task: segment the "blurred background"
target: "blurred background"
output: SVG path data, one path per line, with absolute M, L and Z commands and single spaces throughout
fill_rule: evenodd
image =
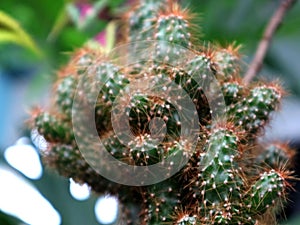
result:
M 56 77 L 55 72 L 66 63 L 72 51 L 91 41 L 104 48 L 112 47 L 120 14 L 134 1 L 116 0 L 55 0 L 45 0 L 41 1 L 31 0 L 1 0 L 0 5 L 0 225 L 26 224 L 35 225 L 79 225 L 114 224 L 118 208 L 116 200 L 109 196 L 95 196 L 86 185 L 77 185 L 71 180 L 61 177 L 43 166 L 39 152 L 33 142 L 38 143 L 40 149 L 46 148 L 46 143 L 33 131 L 25 127 L 31 108 L 36 105 L 47 106 L 52 85 Z M 266 57 L 261 76 L 271 80 L 279 78 L 289 94 L 283 101 L 281 111 L 274 113 L 272 121 L 266 130 L 263 139 L 287 141 L 300 152 L 300 3 L 298 2 L 287 15 L 282 25 L 276 34 Z M 203 40 L 225 44 L 235 42 L 242 45 L 243 60 L 247 63 L 251 61 L 266 24 L 280 2 L 279 0 L 228 0 L 224 1 L 214 0 L 181 0 L 182 4 L 190 8 L 193 12 L 198 14 Z M 295 187 L 298 192 L 293 193 L 281 218 L 287 218 L 281 225 L 300 225 L 300 201 L 300 184 L 296 183 Z M 300 170 L 299 157 L 296 157 L 296 173 L 300 175 Z

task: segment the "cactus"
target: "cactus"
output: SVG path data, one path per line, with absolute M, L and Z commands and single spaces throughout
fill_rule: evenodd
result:
M 244 85 L 241 80 L 243 69 L 238 47 L 231 45 L 227 47 L 215 46 L 199 46 L 191 14 L 186 10 L 182 10 L 178 4 L 151 0 L 141 0 L 141 3 L 124 15 L 127 34 L 126 41 L 134 43 L 126 47 L 126 54 L 130 60 L 146 46 L 148 46 L 140 61 L 129 65 L 120 64 L 114 58 L 119 52 L 108 56 L 99 50 L 88 47 L 77 51 L 66 67 L 60 71 L 53 91 L 54 101 L 48 111 L 34 110 L 32 126 L 48 141 L 48 149 L 42 153 L 44 162 L 65 177 L 70 177 L 80 183 L 87 183 L 98 194 L 110 194 L 118 197 L 122 209 L 121 224 L 172 224 L 183 225 L 206 224 L 264 224 L 267 220 L 271 225 L 276 222 L 271 220 L 286 201 L 290 185 L 290 162 L 294 154 L 287 145 L 277 143 L 264 146 L 258 145 L 258 139 L 269 120 L 272 112 L 278 109 L 284 93 L 278 83 L 254 82 L 248 86 Z M 99 163 L 108 173 L 114 169 L 112 158 L 137 170 L 143 167 L 151 168 L 159 163 L 166 168 L 164 178 L 157 182 L 145 184 L 143 174 L 140 174 L 141 183 L 129 186 L 109 179 L 96 168 Z M 216 109 L 223 105 L 221 113 L 214 118 L 210 103 L 216 103 Z M 121 170 L 119 177 L 129 176 L 128 170 Z M 102 142 L 101 146 L 91 140 L 95 137 Z M 95 128 L 97 132 L 91 136 L 90 131 Z M 111 157 L 105 156 L 101 148 Z

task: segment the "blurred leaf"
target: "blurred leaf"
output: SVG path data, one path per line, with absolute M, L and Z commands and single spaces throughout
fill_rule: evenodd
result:
M 54 24 L 49 34 L 47 39 L 51 41 L 54 40 L 67 24 L 69 20 L 69 17 L 67 13 L 66 7 L 63 7 L 58 15 Z
M 29 49 L 38 55 L 41 56 L 42 54 L 40 50 L 36 45 L 29 35 L 22 29 L 18 22 L 2 11 L 0 11 L 0 43 L 3 43 L 12 42 L 16 44 L 20 45 Z
M 108 3 L 111 8 L 116 8 L 124 2 L 124 0 L 116 0 L 112 1 L 108 1 L 110 2 Z
M 115 47 L 116 37 L 116 33 L 117 25 L 115 21 L 112 21 L 108 23 L 105 30 L 98 34 L 98 35 L 99 36 L 94 39 L 88 40 L 85 44 L 87 47 L 95 49 L 99 49 L 101 51 L 108 53 Z M 105 40 L 100 40 L 100 39 L 104 39 Z
M 90 37 L 90 36 L 83 32 L 79 32 L 73 27 L 66 27 L 63 32 L 60 38 L 63 43 L 64 43 L 64 51 L 68 51 L 66 52 L 73 51 L 75 47 L 76 48 L 77 48 L 83 45 Z
M 90 13 L 85 16 L 87 17 L 83 20 L 81 22 L 79 19 L 77 25 L 80 30 L 85 30 L 89 27 L 91 26 L 95 26 L 99 20 L 98 16 L 101 11 L 108 5 L 109 0 L 98 0 L 92 5 L 92 9 Z
M 3 225 L 18 225 L 25 224 L 22 221 L 10 215 L 6 214 L 0 210 L 0 224 Z
M 97 19 L 98 16 L 100 12 L 101 11 L 108 5 L 109 1 L 107 0 L 99 0 L 95 2 L 92 7 L 93 9 L 92 13 L 87 15 L 87 17 L 84 24 L 83 25 L 83 29 L 85 26 L 89 26 L 95 19 Z M 80 26 L 79 28 L 81 28 Z
M 114 48 L 116 39 L 116 31 L 117 27 L 116 23 L 112 21 L 112 22 L 109 23 L 106 28 L 106 45 L 105 47 L 107 52 L 109 52 Z
M 78 27 L 80 16 L 80 12 L 79 10 L 74 3 L 70 3 L 68 4 L 67 4 L 65 9 L 64 9 L 66 12 L 67 16 L 69 16 L 69 17 L 73 23 L 75 23 Z

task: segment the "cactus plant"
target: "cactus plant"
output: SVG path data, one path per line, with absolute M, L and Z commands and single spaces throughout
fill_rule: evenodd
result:
M 143 0 L 125 15 L 126 41 L 133 43 L 124 47 L 126 56 L 131 59 L 139 55 L 142 59 L 137 62 L 125 64 L 116 63 L 115 56 L 122 57 L 123 52 L 116 51 L 109 56 L 97 49 L 85 48 L 76 52 L 66 67 L 60 71 L 53 93 L 54 102 L 48 110 L 34 110 L 32 126 L 48 141 L 48 149 L 43 152 L 44 162 L 58 171 L 61 175 L 73 178 L 76 182 L 87 183 L 98 194 L 109 194 L 117 196 L 122 210 L 119 220 L 124 224 L 174 224 L 181 225 L 204 224 L 263 224 L 267 221 L 271 224 L 275 224 L 275 214 L 286 201 L 290 185 L 290 162 L 293 154 L 287 145 L 271 144 L 266 147 L 258 146 L 258 139 L 269 120 L 272 112 L 278 109 L 284 93 L 279 84 L 263 82 L 253 82 L 249 87 L 242 83 L 243 66 L 239 53 L 239 47 L 232 45 L 227 47 L 200 45 L 190 13 L 175 3 L 151 0 Z M 137 170 L 159 164 L 168 168 L 165 178 L 153 183 L 144 183 L 141 173 L 141 183 L 129 186 L 110 179 L 96 168 L 99 163 L 108 174 L 113 171 L 113 161 L 102 152 L 104 147 L 105 152 L 122 164 L 133 166 Z M 216 117 L 213 116 L 212 103 L 221 111 Z M 128 176 L 129 172 L 122 170 L 118 177 Z M 92 141 L 94 136 L 102 142 L 101 146 Z M 91 128 L 96 130 L 95 136 L 90 135 Z

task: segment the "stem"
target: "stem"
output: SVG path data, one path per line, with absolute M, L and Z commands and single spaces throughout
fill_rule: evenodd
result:
M 257 48 L 254 58 L 251 63 L 248 70 L 245 75 L 243 80 L 246 85 L 248 85 L 255 76 L 260 70 L 262 66 L 266 53 L 270 45 L 273 36 L 276 31 L 279 27 L 283 19 L 283 18 L 287 12 L 292 6 L 296 1 L 297 0 L 281 0 L 281 3 L 271 18 L 266 28 L 263 36 Z

